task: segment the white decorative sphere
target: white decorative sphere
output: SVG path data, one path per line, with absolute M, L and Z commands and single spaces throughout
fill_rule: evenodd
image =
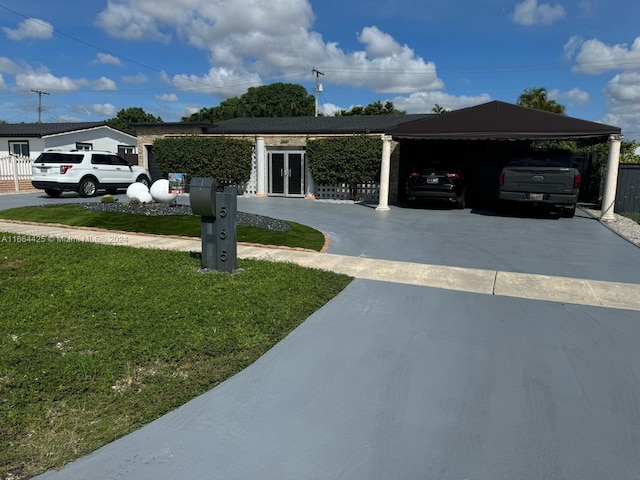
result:
M 147 194 L 150 196 L 148 187 L 144 183 L 136 182 L 129 185 L 126 192 L 127 197 L 131 199 L 136 198 L 141 201 L 144 201 L 138 196 L 142 194 Z
M 149 192 L 141 192 L 137 194 L 136 198 L 142 203 L 152 203 L 154 199 L 153 198 Z
M 150 189 L 150 193 L 153 198 L 156 202 L 167 203 L 171 203 L 177 198 L 177 194 L 173 193 L 169 193 L 169 181 L 166 179 L 159 179 L 153 183 Z

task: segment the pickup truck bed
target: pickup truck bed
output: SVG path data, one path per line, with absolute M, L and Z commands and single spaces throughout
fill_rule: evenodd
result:
M 571 158 L 569 153 L 553 151 L 554 152 L 539 151 L 511 158 L 500 174 L 498 197 L 501 202 L 514 202 L 548 206 L 561 209 L 564 217 L 574 217 L 580 182 L 580 175 L 577 169 L 572 167 Z

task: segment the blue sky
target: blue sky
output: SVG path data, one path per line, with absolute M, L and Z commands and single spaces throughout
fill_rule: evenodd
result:
M 322 71 L 320 109 L 326 114 L 375 101 L 393 101 L 396 107 L 409 113 L 430 113 L 435 104 L 451 110 L 496 100 L 514 103 L 526 88 L 546 87 L 550 97 L 565 105 L 569 116 L 621 126 L 626 139 L 640 139 L 640 3 L 628 0 L 515 0 L 511 1 L 401 0 L 59 0 L 0 0 L 0 119 L 12 123 L 38 121 L 38 96 L 33 90 L 42 91 L 42 122 L 98 121 L 113 117 L 122 108 L 139 107 L 169 123 L 230 97 L 242 95 L 249 87 L 281 82 L 302 84 L 313 94 L 315 79 L 312 68 Z

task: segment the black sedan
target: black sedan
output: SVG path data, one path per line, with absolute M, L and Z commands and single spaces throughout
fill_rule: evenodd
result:
M 465 184 L 463 176 L 458 168 L 447 167 L 444 165 L 433 165 L 435 166 L 426 167 L 415 170 L 408 176 L 406 183 L 406 198 L 409 203 L 415 203 L 420 200 L 444 201 L 455 207 L 461 209 L 465 208 Z

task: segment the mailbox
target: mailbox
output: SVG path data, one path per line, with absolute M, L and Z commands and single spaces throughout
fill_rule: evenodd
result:
M 190 200 L 190 204 L 193 214 L 205 217 L 216 217 L 216 198 L 217 182 L 214 178 L 200 177 L 195 177 L 191 179 L 189 188 Z

